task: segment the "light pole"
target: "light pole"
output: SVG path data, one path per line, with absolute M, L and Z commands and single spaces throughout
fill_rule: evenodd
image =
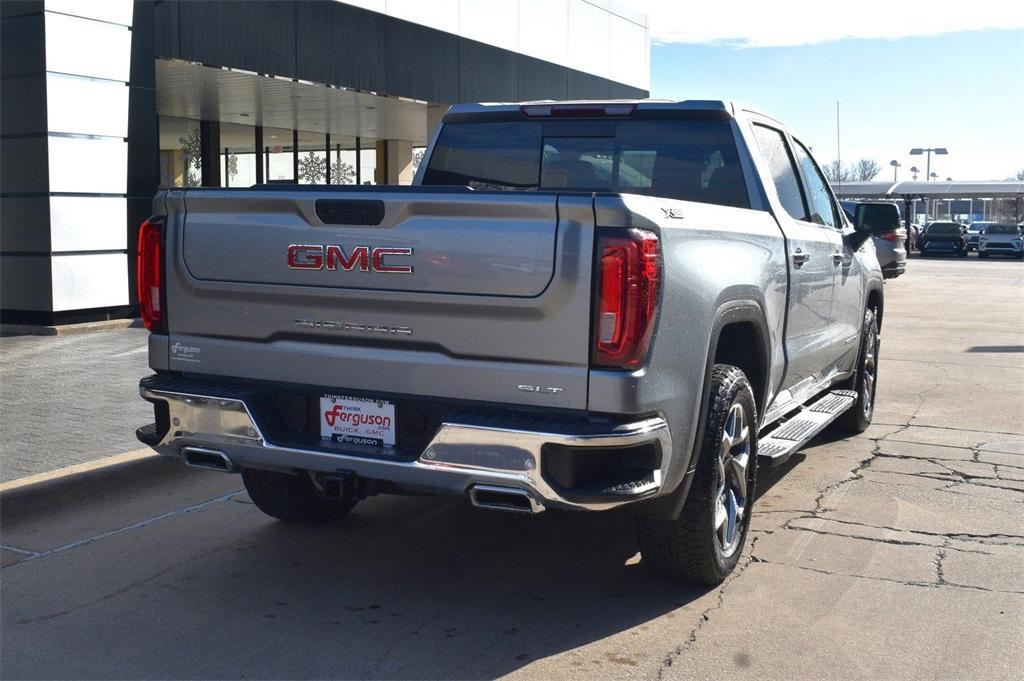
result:
M 896 182 L 898 178 L 897 176 L 898 170 L 901 166 L 901 165 L 898 161 L 894 159 L 894 160 L 890 161 L 890 165 L 894 168 L 894 182 Z
M 930 170 L 930 157 L 933 152 L 937 155 L 948 155 L 948 150 L 943 147 L 938 147 L 936 148 L 914 148 L 910 150 L 910 155 L 926 155 L 926 181 L 934 177 Z

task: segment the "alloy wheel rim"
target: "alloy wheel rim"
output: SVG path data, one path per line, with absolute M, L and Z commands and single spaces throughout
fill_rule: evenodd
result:
M 863 412 L 866 417 L 870 418 L 873 410 L 873 404 L 876 380 L 877 364 L 877 350 L 878 346 L 877 335 L 871 332 L 869 336 L 864 358 L 863 368 L 862 395 Z
M 728 558 L 737 550 L 743 535 L 743 527 L 747 520 L 748 490 L 748 471 L 751 453 L 751 438 L 746 411 L 741 403 L 735 401 L 730 408 L 723 431 L 717 462 L 717 482 L 715 500 L 715 535 L 724 557 Z

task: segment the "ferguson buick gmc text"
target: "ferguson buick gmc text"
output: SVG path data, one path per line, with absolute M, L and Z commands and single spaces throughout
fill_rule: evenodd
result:
M 860 205 L 851 225 L 805 146 L 776 120 L 726 102 L 614 102 L 457 105 L 446 114 L 411 187 L 261 186 L 244 189 L 177 189 L 160 192 L 139 237 L 139 305 L 150 335 L 149 362 L 155 373 L 140 382 L 141 395 L 154 405 L 155 422 L 138 429 L 139 440 L 192 466 L 240 473 L 256 506 L 275 518 L 310 523 L 337 520 L 369 495 L 412 492 L 461 495 L 483 508 L 534 514 L 548 508 L 602 510 L 628 504 L 635 510 L 643 560 L 662 575 L 710 584 L 722 581 L 739 559 L 749 524 L 759 464 L 776 466 L 828 425 L 853 433 L 865 429 L 872 417 L 883 301 L 882 277 L 870 235 L 891 230 L 898 217 L 894 205 Z

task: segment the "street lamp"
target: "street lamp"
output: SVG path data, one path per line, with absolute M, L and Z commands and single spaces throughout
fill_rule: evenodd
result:
M 930 157 L 933 152 L 937 155 L 948 155 L 948 149 L 939 147 L 941 148 L 914 148 L 910 150 L 910 155 L 926 155 L 927 159 L 926 166 L 926 180 L 934 176 L 930 170 Z
M 919 170 L 916 166 L 912 166 L 910 169 L 913 175 L 913 180 L 917 181 Z
M 896 182 L 898 178 L 897 177 L 898 169 L 902 166 L 898 161 L 894 159 L 894 160 L 890 161 L 890 165 L 894 168 L 894 182 Z

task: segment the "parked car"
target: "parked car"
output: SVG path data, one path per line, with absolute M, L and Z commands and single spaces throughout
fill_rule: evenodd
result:
M 939 254 L 955 255 L 959 257 L 966 257 L 968 253 L 967 248 L 967 240 L 962 231 L 961 226 L 956 223 L 943 221 L 937 221 L 927 225 L 924 232 L 919 241 L 919 249 L 924 257 Z
M 882 275 L 871 236 L 899 219 L 894 205 L 859 205 L 851 226 L 807 147 L 776 120 L 728 102 L 611 102 L 460 105 L 447 112 L 411 186 L 257 186 L 250 188 L 160 190 L 139 235 L 139 305 L 149 336 L 150 375 L 139 382 L 142 397 L 154 404 L 154 421 L 136 431 L 140 441 L 189 465 L 240 474 L 253 504 L 272 517 L 306 524 L 336 521 L 375 493 L 431 493 L 461 496 L 478 508 L 534 514 L 550 507 L 594 512 L 632 504 L 643 561 L 666 577 L 720 584 L 739 561 L 749 527 L 759 465 L 778 465 L 830 424 L 842 432 L 863 432 L 872 421 L 884 304 Z
M 977 252 L 980 235 L 985 231 L 986 227 L 995 223 L 991 221 L 970 222 L 967 233 L 968 239 L 967 243 L 968 251 L 973 250 Z
M 979 258 L 987 258 L 991 255 L 1005 255 L 1015 257 L 1019 259 L 1024 259 L 1024 245 L 1022 245 L 1022 231 L 1020 226 L 1011 224 L 990 224 L 986 229 L 979 242 Z
M 907 264 L 906 235 L 906 229 L 900 226 L 898 219 L 892 230 L 881 232 L 875 232 L 872 237 L 875 247 L 876 254 L 885 279 L 896 278 L 905 273 Z M 849 219 L 853 222 L 856 208 L 859 202 L 843 201 L 839 203 Z

